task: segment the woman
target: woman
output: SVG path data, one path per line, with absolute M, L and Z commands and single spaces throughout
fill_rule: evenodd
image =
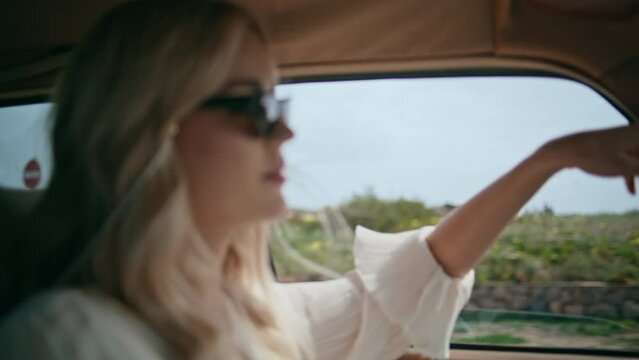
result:
M 576 167 L 597 175 L 626 177 L 628 188 L 634 192 L 633 177 L 639 173 L 639 128 L 635 126 L 572 135 L 551 141 L 445 219 L 438 227 L 397 234 L 380 234 L 361 228 L 357 230 L 356 270 L 337 280 L 320 283 L 276 285 L 269 271 L 265 224 L 284 213 L 281 145 L 293 135 L 284 120 L 285 105 L 270 96 L 277 81 L 276 68 L 259 27 L 245 12 L 227 3 L 202 0 L 176 1 L 142 0 L 123 4 L 104 17 L 76 50 L 57 89 L 53 116 L 54 172 L 48 191 L 16 242 L 14 273 L 22 276 L 14 303 L 39 292 L 5 317 L 0 329 L 0 348 L 9 354 L 3 358 L 83 358 L 356 359 L 394 359 L 411 346 L 432 357 L 445 357 L 455 319 L 471 292 L 474 267 L 506 224 L 549 177 L 563 168 Z

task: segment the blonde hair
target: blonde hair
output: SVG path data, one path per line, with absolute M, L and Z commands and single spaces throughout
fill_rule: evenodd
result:
M 129 306 L 171 344 L 176 356 L 189 358 L 216 357 L 230 359 L 300 358 L 304 356 L 303 346 L 293 342 L 279 311 L 268 261 L 266 230 L 262 224 L 239 230 L 222 246 L 214 249 L 199 234 L 192 218 L 185 178 L 174 150 L 170 132 L 172 125 L 195 108 L 203 99 L 222 88 L 248 30 L 261 34 L 258 26 L 244 11 L 227 3 L 202 0 L 177 1 L 163 0 L 142 0 L 123 4 L 102 18 L 74 53 L 55 95 L 53 139 L 55 168 L 49 189 L 33 218 L 55 226 L 44 240 L 34 229 L 24 238 L 40 244 L 41 271 L 31 271 L 22 295 L 51 285 L 74 258 L 77 267 L 71 268 L 70 281 L 77 285 L 94 285 Z M 93 237 L 95 244 L 87 244 Z

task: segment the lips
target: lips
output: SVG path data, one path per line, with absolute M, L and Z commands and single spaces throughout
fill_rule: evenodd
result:
M 283 166 L 280 166 L 275 169 L 272 170 L 265 173 L 264 178 L 267 181 L 276 183 L 281 184 L 285 182 L 285 178 L 283 175 Z

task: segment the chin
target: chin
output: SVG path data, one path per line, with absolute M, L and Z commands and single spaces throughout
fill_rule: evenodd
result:
M 272 217 L 273 219 L 277 219 L 285 217 L 288 213 L 288 208 L 285 202 L 281 201 L 283 202 L 277 207 L 273 210 Z
M 283 197 L 278 194 L 278 196 L 269 200 L 268 203 L 264 204 L 260 207 L 262 210 L 259 215 L 260 220 L 275 220 L 280 219 L 286 216 L 288 212 L 288 208 L 286 203 Z

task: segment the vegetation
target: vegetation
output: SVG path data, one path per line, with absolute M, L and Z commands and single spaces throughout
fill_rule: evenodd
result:
M 547 206 L 543 211 L 523 214 L 514 220 L 503 233 L 486 258 L 476 269 L 477 283 L 492 282 L 539 283 L 585 281 L 598 281 L 614 283 L 639 284 L 639 228 L 639 210 L 623 214 L 557 215 Z M 331 271 L 342 273 L 353 267 L 352 246 L 352 234 L 349 228 L 360 225 L 382 232 L 398 232 L 436 224 L 455 206 L 428 207 L 420 201 L 403 199 L 395 200 L 380 199 L 371 191 L 354 196 L 336 209 L 324 209 L 318 212 L 294 211 L 292 217 L 278 227 L 274 233 L 273 252 L 279 275 L 286 280 L 305 280 L 329 277 Z M 327 268 L 328 272 L 320 273 L 315 269 L 310 269 L 295 259 L 294 252 Z
M 453 342 L 504 345 L 516 345 L 558 347 L 579 347 L 639 351 L 639 322 L 628 319 L 620 321 L 582 317 L 568 317 L 545 314 L 478 309 L 476 310 L 464 309 L 459 318 L 453 337 Z M 517 334 L 515 336 L 506 334 Z
M 365 194 L 361 195 L 356 194 L 351 199 L 340 206 L 340 210 L 344 215 L 351 226 L 360 225 L 377 231 L 390 233 L 419 228 L 426 225 L 433 225 L 438 223 L 441 219 L 441 214 L 433 209 L 428 208 L 420 201 L 402 199 L 396 200 L 384 200 L 380 199 L 374 194 L 372 190 L 368 190 Z
M 466 338 L 462 338 L 457 340 L 458 342 L 463 343 L 477 343 L 482 344 L 505 345 L 519 345 L 524 344 L 528 341 L 526 339 L 506 334 L 492 334 L 488 335 Z
M 517 218 L 504 232 L 487 257 L 477 269 L 477 279 L 479 283 L 490 281 L 503 281 L 525 283 L 538 283 L 584 281 L 598 281 L 616 283 L 635 284 L 639 283 L 639 240 L 639 211 L 630 212 L 625 214 L 569 215 L 556 215 L 549 211 L 527 214 Z

